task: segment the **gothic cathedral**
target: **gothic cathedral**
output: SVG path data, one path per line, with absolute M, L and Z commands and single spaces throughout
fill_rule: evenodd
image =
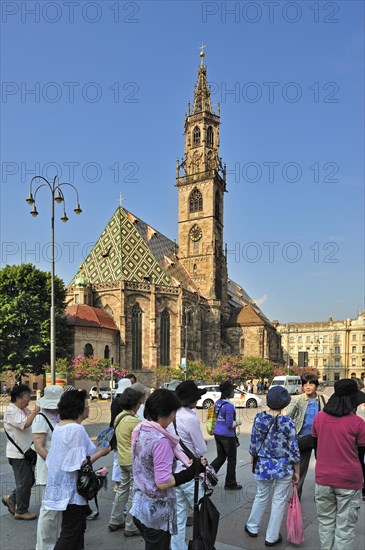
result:
M 130 371 L 140 371 L 145 382 L 154 383 L 154 368 L 159 365 L 179 366 L 183 357 L 192 360 L 200 359 L 213 366 L 221 354 L 253 355 L 281 363 L 281 350 L 280 337 L 275 327 L 241 287 L 228 278 L 226 253 L 223 246 L 224 195 L 226 188 L 226 170 L 219 153 L 220 107 L 217 113 L 213 113 L 203 51 L 201 57 L 192 109 L 189 102 L 184 129 L 185 141 L 184 158 L 177 161 L 176 185 L 178 192 L 178 245 L 120 205 L 115 212 L 77 274 L 68 287 L 67 318 L 75 333 L 75 355 L 81 354 L 109 358 L 115 365 Z

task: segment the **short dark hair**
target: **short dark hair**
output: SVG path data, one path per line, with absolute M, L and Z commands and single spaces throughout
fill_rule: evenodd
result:
M 124 377 L 131 380 L 133 378 L 134 378 L 136 383 L 137 379 L 138 378 L 134 375 L 136 374 L 131 373 L 129 374 L 128 374 Z
M 165 417 L 169 416 L 172 412 L 176 411 L 181 407 L 181 403 L 176 393 L 173 391 L 166 389 L 161 388 L 155 390 L 152 395 L 147 398 L 145 405 L 144 416 L 149 420 L 157 421 L 159 417 Z
M 22 398 L 23 394 L 31 394 L 31 389 L 25 384 L 21 384 L 17 385 L 14 385 L 14 386 L 11 391 L 10 396 L 12 404 L 13 403 L 15 403 L 17 398 Z
M 127 387 L 121 395 L 120 394 L 119 401 L 120 407 L 124 410 L 130 410 L 134 408 L 138 403 L 140 403 L 144 396 L 141 392 L 132 389 L 132 387 Z
M 69 390 L 71 391 L 64 392 L 59 402 L 58 407 L 59 414 L 61 420 L 75 420 L 84 412 L 87 396 L 86 390 Z
M 314 384 L 317 388 L 319 384 L 319 382 L 316 376 L 314 375 L 308 374 L 310 375 L 305 375 L 301 377 L 302 386 L 309 382 L 310 383 Z

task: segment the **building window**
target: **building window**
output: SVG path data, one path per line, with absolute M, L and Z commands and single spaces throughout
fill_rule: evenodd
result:
M 74 302 L 75 304 L 79 304 L 80 302 L 80 296 L 79 294 L 75 294 L 74 297 Z
M 240 340 L 240 353 L 243 354 L 244 352 L 245 340 L 243 336 Z
M 193 267 L 193 273 L 196 274 L 197 272 L 197 264 L 194 264 Z
M 220 220 L 221 206 L 221 199 L 219 191 L 216 191 L 215 196 L 215 215 L 216 219 Z
M 334 337 L 334 342 L 339 342 L 340 340 L 340 336 L 339 334 L 335 334 Z
M 109 359 L 110 357 L 110 349 L 108 345 L 106 345 L 104 349 L 104 359 Z
M 334 381 L 336 381 L 340 380 L 340 373 L 336 372 L 334 374 Z
M 323 342 L 328 342 L 328 335 L 324 335 L 323 338 Z
M 341 353 L 340 348 L 340 346 L 335 346 L 334 349 L 334 353 Z
M 90 357 L 94 355 L 93 348 L 93 346 L 89 343 L 87 343 L 84 348 L 84 356 L 86 357 Z
M 310 336 L 306 336 L 306 343 L 310 343 Z
M 132 370 L 140 370 L 142 367 L 142 310 L 137 302 L 132 309 Z
M 165 366 L 170 366 L 170 317 L 169 312 L 166 307 L 161 314 L 160 339 L 160 365 Z
M 213 147 L 214 139 L 214 135 L 213 130 L 211 126 L 209 126 L 207 130 L 207 144 L 209 147 Z
M 340 358 L 335 358 L 335 367 L 340 367 Z
M 365 333 L 363 333 L 362 336 L 362 340 L 365 341 Z
M 351 366 L 354 367 L 356 367 L 356 358 L 352 358 L 351 362 Z
M 323 353 L 328 353 L 328 348 L 329 347 L 325 346 L 323 348 Z
M 352 336 L 352 341 L 357 341 L 357 336 L 358 335 L 354 334 Z
M 302 337 L 303 336 L 298 336 L 298 343 L 302 343 L 302 339 L 303 341 Z
M 356 378 L 356 373 L 354 372 L 352 373 L 351 374 L 351 378 Z
M 364 355 L 365 351 L 365 346 L 362 346 L 362 352 Z
M 189 207 L 190 213 L 194 213 L 203 210 L 203 200 L 201 192 L 196 188 L 192 191 L 192 192 L 189 199 Z
M 323 358 L 323 366 L 326 366 L 327 364 L 327 358 Z
M 357 351 L 355 350 L 357 350 L 356 346 L 352 346 L 352 353 L 356 353 Z
M 200 143 L 201 135 L 200 128 L 197 126 L 196 126 L 193 131 L 193 143 L 194 145 L 198 145 Z

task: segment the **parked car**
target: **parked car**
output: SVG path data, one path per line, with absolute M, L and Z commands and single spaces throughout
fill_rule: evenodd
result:
M 177 387 L 181 382 L 181 380 L 171 380 L 173 381 L 165 382 L 161 387 L 161 388 L 168 389 L 174 391 L 175 391 Z
M 91 400 L 96 399 L 111 399 L 111 397 L 112 391 L 107 387 L 100 387 L 99 390 L 99 397 L 98 395 L 97 386 L 93 386 L 90 390 L 89 393 L 89 397 Z M 113 397 L 114 395 L 114 389 L 113 391 Z
M 260 397 L 248 392 L 235 389 L 234 392 L 234 397 L 229 400 L 238 408 L 256 408 L 262 406 L 262 400 Z M 216 402 L 220 398 L 221 394 L 219 389 L 219 385 L 199 385 L 199 388 L 203 388 L 207 389 L 207 393 L 203 395 L 197 404 L 197 408 L 208 408 Z

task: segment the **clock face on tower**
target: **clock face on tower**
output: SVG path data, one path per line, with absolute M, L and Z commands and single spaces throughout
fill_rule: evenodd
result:
M 189 236 L 191 241 L 195 242 L 199 241 L 202 237 L 202 232 L 201 228 L 197 225 L 195 225 L 191 228 Z

